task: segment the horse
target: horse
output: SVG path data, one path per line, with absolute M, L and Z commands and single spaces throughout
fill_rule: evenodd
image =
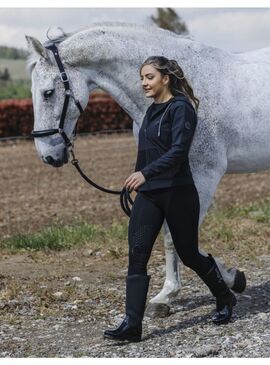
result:
M 80 113 L 78 106 L 75 102 L 70 102 L 66 111 L 64 128 L 60 131 L 59 126 L 63 105 L 66 95 L 63 85 L 64 78 L 68 78 L 72 91 L 72 99 L 79 101 L 81 108 L 85 108 L 88 102 L 90 93 L 95 89 L 100 88 L 107 92 L 129 115 L 133 121 L 133 135 L 138 145 L 138 134 L 145 112 L 151 102 L 144 97 L 139 80 L 139 67 L 147 57 L 154 55 L 162 55 L 175 60 L 180 64 L 196 95 L 200 101 L 197 126 L 189 153 L 190 168 L 200 199 L 199 227 L 203 221 L 222 176 L 226 173 L 246 173 L 269 169 L 270 165 L 270 125 L 268 121 L 270 113 L 270 47 L 242 53 L 231 53 L 218 48 L 206 45 L 186 35 L 179 35 L 152 25 L 143 25 L 120 22 L 100 22 L 70 34 L 64 34 L 53 40 L 57 45 L 59 55 L 67 73 L 60 73 L 53 52 L 34 37 L 26 36 L 30 54 L 28 61 L 28 70 L 31 76 L 34 114 L 34 129 L 43 131 L 42 138 L 35 138 L 36 151 L 43 162 L 58 168 L 69 161 L 69 151 L 63 137 L 63 132 L 68 141 L 72 141 L 73 131 Z M 166 276 L 162 290 L 150 300 L 146 312 L 149 316 L 161 316 L 168 315 L 172 301 L 176 299 L 181 289 L 181 263 L 175 250 L 166 220 L 162 227 L 164 237 L 166 268 Z M 243 273 L 235 268 L 227 268 L 222 260 L 215 258 L 226 284 L 237 293 L 243 291 L 245 286 Z M 43 134 L 48 129 L 54 133 Z M 208 255 L 200 248 L 201 254 Z

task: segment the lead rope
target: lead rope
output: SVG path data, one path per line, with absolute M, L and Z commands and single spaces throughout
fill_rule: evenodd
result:
M 71 164 L 75 167 L 83 179 L 88 183 L 98 189 L 104 192 L 106 192 L 112 194 L 120 194 L 120 203 L 123 210 L 129 218 L 131 214 L 131 210 L 129 206 L 129 202 L 132 206 L 134 202 L 133 202 L 131 198 L 129 192 L 125 187 L 120 191 L 112 190 L 104 188 L 100 186 L 94 182 L 86 175 L 85 175 L 80 166 L 78 161 L 75 156 L 75 154 L 72 148 L 71 147 L 70 152 L 72 156 Z

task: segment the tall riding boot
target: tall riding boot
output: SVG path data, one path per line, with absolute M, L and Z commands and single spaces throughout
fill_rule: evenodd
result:
M 150 278 L 150 276 L 146 275 L 142 275 L 136 274 L 134 275 L 130 275 L 126 277 L 126 315 L 123 321 L 118 328 L 110 330 L 111 329 L 105 330 L 104 334 L 104 338 L 112 339 L 117 340 L 127 340 L 131 342 L 136 342 L 141 341 L 142 331 L 142 322 L 144 314 L 146 301 Z
M 213 295 L 216 297 L 216 312 L 212 318 L 213 323 L 218 324 L 216 325 L 224 324 L 228 323 L 232 315 L 232 310 L 236 303 L 236 299 L 234 295 L 230 290 L 224 281 L 222 276 L 216 263 L 213 257 L 209 253 L 209 258 L 213 264 L 209 271 L 206 275 L 201 278 L 208 287 Z

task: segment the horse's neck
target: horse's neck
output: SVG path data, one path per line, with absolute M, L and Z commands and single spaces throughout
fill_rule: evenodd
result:
M 125 35 L 125 30 L 107 29 L 105 35 L 101 29 L 90 29 L 73 35 L 60 45 L 60 52 L 64 60 L 69 64 L 79 69 L 86 77 L 89 87 L 89 91 L 97 87 L 102 89 L 112 96 L 115 101 L 136 121 L 140 124 L 141 118 L 145 110 L 146 104 L 140 85 L 139 66 L 145 57 L 138 57 L 136 54 L 138 50 L 143 49 L 143 43 L 140 38 L 135 40 L 132 35 Z
M 81 70 L 87 78 L 90 90 L 96 87 L 100 87 L 111 95 L 122 108 L 139 124 L 147 106 L 151 103 L 152 99 L 146 101 L 141 88 L 139 70 L 140 66 L 146 58 L 152 55 L 160 55 L 165 53 L 167 58 L 176 59 L 180 64 L 195 90 L 195 95 L 200 93 L 200 88 L 206 96 L 209 85 L 215 85 L 215 80 L 209 81 L 221 72 L 220 69 L 226 58 L 229 54 L 216 48 L 206 46 L 198 42 L 155 28 L 122 26 L 100 27 L 91 28 L 75 34 L 61 44 L 61 53 L 65 61 Z M 219 68 L 217 73 L 215 68 Z

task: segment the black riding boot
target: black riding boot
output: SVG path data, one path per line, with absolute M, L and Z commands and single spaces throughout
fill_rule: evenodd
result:
M 208 287 L 213 295 L 216 297 L 216 312 L 212 318 L 213 323 L 218 324 L 216 325 L 224 324 L 228 323 L 232 315 L 232 310 L 234 305 L 236 305 L 236 299 L 234 295 L 230 290 L 224 281 L 222 276 L 216 263 L 213 257 L 209 253 L 209 258 L 213 264 L 211 268 L 207 274 L 201 278 Z
M 137 274 L 135 275 L 130 275 L 126 277 L 126 316 L 123 321 L 118 328 L 110 330 L 111 329 L 105 330 L 104 334 L 104 338 L 112 339 L 117 340 L 127 340 L 131 342 L 137 342 L 141 340 L 142 332 L 142 322 L 144 314 L 145 307 L 147 294 L 150 280 L 150 276 L 146 275 L 141 275 Z

